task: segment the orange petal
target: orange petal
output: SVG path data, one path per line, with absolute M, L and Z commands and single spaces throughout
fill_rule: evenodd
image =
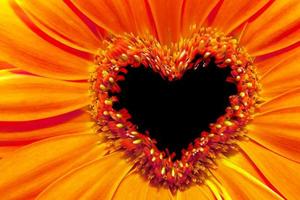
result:
M 298 0 L 288 0 L 284 1 L 275 1 L 257 18 L 253 21 L 250 21 L 243 35 L 241 42 L 247 49 L 252 56 L 256 56 L 265 54 L 281 49 L 299 42 L 300 27 L 299 12 L 300 8 L 300 4 Z
M 261 56 L 255 58 L 255 64 L 259 73 L 261 79 L 264 79 L 264 76 L 271 72 L 278 67 L 282 67 L 283 66 L 282 63 L 289 61 L 291 62 L 292 60 L 290 59 L 296 59 L 297 57 L 296 55 L 300 53 L 300 48 L 298 47 L 294 47 L 296 48 L 287 49 Z
M 209 189 L 208 186 L 204 185 L 193 185 L 189 188 L 183 191 L 178 191 L 177 194 L 178 192 L 177 196 L 184 200 L 197 199 L 206 200 L 210 200 L 215 198 L 213 194 Z M 178 197 L 177 198 L 178 200 Z
M 32 2 L 28 1 L 22 1 L 18 0 L 17 2 L 37 25 L 40 28 L 48 34 L 59 41 L 60 41 L 67 45 L 80 50 L 89 52 L 94 53 L 99 47 L 100 43 L 99 39 L 93 34 L 86 24 L 85 25 L 76 14 L 62 1 L 57 0 L 51 1 Z M 58 10 L 61 12 L 56 12 Z
M 21 75 L 10 73 L 12 74 L 0 74 L 0 93 L 3 95 L 0 99 L 0 121 L 26 121 L 50 117 L 69 112 L 84 107 L 89 103 L 88 90 L 88 83 L 74 83 L 26 75 Z
M 119 186 L 113 197 L 114 200 L 119 200 L 128 199 L 133 200 L 146 199 L 147 197 L 147 192 L 150 185 L 149 181 L 147 180 L 137 172 L 133 173 L 132 173 L 125 177 Z
M 148 188 L 146 196 L 146 200 L 171 200 L 175 199 L 168 188 L 160 187 L 158 187 L 150 185 Z
M 228 34 L 252 16 L 258 11 L 265 5 L 268 3 L 268 0 L 233 0 L 235 1 L 229 0 L 224 0 L 222 4 L 219 8 L 212 22 L 208 23 L 209 26 L 218 28 L 220 30 Z
M 79 8 L 79 10 L 82 12 L 97 24 L 101 27 L 114 34 L 126 32 L 132 32 L 136 33 L 137 32 L 135 24 L 133 26 L 134 21 L 133 16 L 131 12 L 131 8 L 128 3 L 120 0 L 112 1 L 104 0 L 106 1 L 99 1 L 93 0 L 91 1 L 77 0 L 72 2 Z M 137 7 L 142 6 L 140 3 L 135 5 Z M 147 12 L 144 10 L 145 14 Z
M 283 93 L 276 96 L 273 93 L 266 90 L 263 90 L 261 93 L 263 97 L 264 97 L 266 102 L 260 105 L 259 112 L 263 113 L 265 112 L 269 112 L 273 110 L 277 110 L 285 108 L 289 108 L 298 107 L 300 106 L 300 87 L 293 89 Z
M 57 137 L 32 144 L 20 149 L 6 157 L 0 160 L 0 169 L 1 173 L 0 186 L 0 194 L 2 199 L 28 199 L 34 197 L 42 191 L 42 190 L 59 177 L 65 174 L 71 170 L 100 157 L 105 153 L 105 145 L 99 145 L 98 142 L 100 138 L 96 135 L 90 135 L 77 135 Z
M 218 165 L 218 169 L 212 172 L 222 187 L 224 187 L 228 193 L 225 197 L 223 193 L 222 195 L 224 199 L 228 199 L 227 195 L 229 195 L 231 199 L 257 199 L 258 195 L 260 199 L 283 199 L 266 185 L 257 179 L 249 173 L 239 166 L 235 165 L 234 163 L 230 162 L 230 158 L 228 159 L 224 159 L 220 161 Z
M 166 0 L 162 1 L 158 0 L 151 0 L 149 1 L 148 1 L 157 31 L 159 41 L 162 43 L 176 42 L 179 39 L 181 30 L 181 18 L 183 5 L 183 1 L 179 0 Z
M 63 194 L 63 199 L 67 200 L 70 199 L 111 199 L 121 181 L 127 174 L 132 167 L 132 164 L 128 163 L 124 157 L 122 152 L 119 152 L 106 156 L 103 158 L 92 162 L 70 173 L 58 180 L 44 191 L 37 199 L 60 199 Z
M 211 11 L 216 5 L 219 1 L 220 0 L 202 1 L 200 4 L 198 0 L 186 0 L 184 2 L 182 14 L 182 22 L 181 20 L 182 25 L 182 29 L 183 35 L 188 35 L 190 31 L 190 27 L 193 25 L 201 26 Z
M 122 200 L 124 199 L 137 200 L 141 199 L 146 200 L 159 200 L 176 199 L 170 192 L 170 190 L 166 188 L 160 187 L 155 187 L 149 183 L 150 182 L 138 172 L 134 172 L 130 174 L 122 181 L 113 197 L 114 200 Z M 180 193 L 179 190 L 178 193 Z
M 20 68 L 26 71 L 44 76 L 60 79 L 73 80 L 84 79 L 88 79 L 89 67 L 92 63 L 88 60 L 82 58 L 71 53 L 72 48 L 56 43 L 48 38 L 43 38 L 40 36 L 44 36 L 21 11 L 14 7 L 15 11 L 9 4 L 10 0 L 5 0 L 0 2 L 1 11 L 0 14 L 0 25 L 1 23 L 0 32 L 0 60 Z
M 256 167 L 253 163 L 251 159 L 249 159 L 247 155 L 242 152 L 238 152 L 233 155 L 230 155 L 229 159 L 231 163 L 236 164 L 234 165 L 238 166 L 244 170 L 252 176 L 259 180 L 259 181 L 267 183 L 266 182 L 265 178 L 261 173 L 260 175 L 260 171 L 256 169 Z M 221 163 L 220 163 L 221 165 L 223 164 Z
M 289 160 L 274 153 L 250 141 L 248 142 L 243 142 L 239 145 L 245 152 L 253 161 L 255 164 L 267 178 L 279 191 L 287 199 L 298 199 L 298 194 L 300 186 L 300 177 L 299 173 L 300 169 L 300 164 Z
M 268 94 L 277 95 L 294 88 L 300 87 L 300 72 L 299 68 L 300 58 L 300 51 L 299 51 L 293 55 L 289 57 L 279 64 L 274 66 L 270 71 L 262 77 L 261 82 L 264 92 L 264 94 Z
M 20 146 L 0 146 L 0 159 L 1 159 L 13 152 L 20 148 Z
M 278 153 L 283 156 L 296 161 L 300 162 L 300 148 L 299 150 L 300 142 L 300 137 L 299 133 L 300 127 L 300 107 L 295 107 L 293 108 L 281 109 L 263 113 L 255 116 L 253 121 L 246 127 L 249 131 L 248 136 L 260 144 L 274 152 Z
M 87 112 L 78 110 L 69 113 L 54 117 L 39 120 L 20 122 L 0 122 L 0 146 L 10 145 L 18 145 L 30 143 L 39 140 L 51 137 L 67 134 L 92 134 L 93 130 L 92 126 L 94 124 L 90 118 L 90 116 Z
M 147 2 L 148 1 L 133 0 L 129 0 L 131 1 L 127 1 L 129 8 L 129 9 L 131 12 L 132 17 L 131 28 L 130 27 L 131 32 L 141 35 L 144 34 L 149 34 L 149 33 L 155 36 L 157 36 L 157 34 L 154 22 L 153 17 L 150 12 L 149 6 Z
M 0 70 L 5 70 L 14 68 L 16 67 L 4 61 L 0 61 Z

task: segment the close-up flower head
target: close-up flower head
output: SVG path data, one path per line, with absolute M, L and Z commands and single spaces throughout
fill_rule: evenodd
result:
M 300 199 L 300 0 L 0 0 L 0 200 L 295 200 Z

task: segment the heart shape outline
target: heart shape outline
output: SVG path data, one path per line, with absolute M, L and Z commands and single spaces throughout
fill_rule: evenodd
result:
M 246 53 L 244 49 L 238 46 L 236 39 L 226 36 L 212 28 L 202 28 L 193 32 L 190 38 L 183 38 L 178 43 L 161 46 L 157 40 L 150 36 L 146 38 L 127 34 L 111 38 L 104 42 L 95 59 L 96 69 L 91 77 L 93 100 L 91 111 L 101 130 L 105 132 L 110 131 L 106 139 L 119 140 L 117 148 L 122 149 L 136 161 L 140 167 L 145 166 L 153 170 L 148 170 L 146 174 L 156 184 L 167 183 L 171 189 L 177 189 L 190 183 L 192 179 L 202 182 L 207 175 L 208 170 L 216 167 L 213 161 L 217 155 L 233 151 L 237 148 L 236 141 L 243 137 L 245 133 L 242 129 L 251 119 L 251 115 L 257 101 L 258 84 L 252 58 Z M 130 116 L 126 110 L 116 111 L 111 107 L 118 99 L 108 95 L 109 91 L 116 93 L 121 92 L 117 82 L 126 78 L 118 73 L 121 72 L 126 73 L 126 66 L 137 67 L 141 66 L 149 67 L 170 81 L 181 78 L 185 71 L 194 67 L 199 67 L 200 63 L 206 65 L 210 62 L 212 57 L 216 65 L 221 68 L 231 66 L 231 75 L 230 80 L 236 83 L 238 94 L 230 97 L 231 107 L 226 108 L 226 114 L 218 118 L 216 122 L 211 125 L 210 132 L 203 132 L 200 138 L 196 138 L 193 144 L 185 151 L 180 160 L 172 161 L 169 155 L 158 150 L 150 137 L 137 132 L 133 124 L 129 122 Z M 194 169 L 197 163 L 202 165 L 202 169 Z M 199 55 L 202 55 L 194 63 L 190 62 Z M 146 159 L 138 159 L 142 154 Z

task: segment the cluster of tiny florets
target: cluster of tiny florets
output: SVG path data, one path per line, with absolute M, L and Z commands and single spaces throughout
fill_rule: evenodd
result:
M 115 148 L 123 149 L 132 160 L 137 168 L 154 184 L 164 185 L 173 190 L 182 189 L 193 183 L 202 183 L 209 174 L 209 170 L 216 167 L 214 160 L 218 155 L 227 153 L 236 149 L 236 140 L 242 137 L 245 133 L 243 128 L 250 120 L 257 101 L 258 85 L 254 66 L 250 56 L 238 44 L 237 39 L 225 35 L 212 28 L 195 28 L 191 33 L 190 37 L 180 39 L 178 43 L 166 45 L 161 45 L 153 36 L 141 37 L 128 34 L 112 37 L 104 41 L 103 45 L 95 59 L 96 68 L 91 77 L 91 90 L 93 94 L 93 102 L 91 109 L 94 118 L 99 126 L 99 132 L 106 134 L 107 140 L 112 142 Z M 229 97 L 230 106 L 226 107 L 225 114 L 209 125 L 209 131 L 203 131 L 187 148 L 182 150 L 182 156 L 180 160 L 173 160 L 172 156 L 156 147 L 155 141 L 145 134 L 137 131 L 136 125 L 130 121 L 131 117 L 126 109 L 116 110 L 112 107 L 118 98 L 112 95 L 121 92 L 118 82 L 125 79 L 126 67 L 148 67 L 170 81 L 180 78 L 187 70 L 206 66 L 211 62 L 215 62 L 216 66 L 222 68 L 229 67 L 232 71 L 226 80 L 236 85 L 238 93 Z

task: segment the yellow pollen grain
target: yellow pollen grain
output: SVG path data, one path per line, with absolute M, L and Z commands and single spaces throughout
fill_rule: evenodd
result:
M 239 111 L 239 107 L 240 106 L 236 105 L 232 108 L 237 111 L 238 109 Z
M 106 71 L 104 69 L 102 72 L 102 76 L 105 77 L 110 74 Z
M 133 135 L 137 135 L 139 133 L 135 131 L 132 131 L 131 134 Z
M 245 93 L 243 92 L 242 91 L 239 95 L 242 97 L 245 97 Z
M 171 174 L 174 178 L 175 176 L 175 171 L 173 167 L 172 169 Z
M 104 103 L 106 105 L 112 105 L 112 101 L 110 100 L 105 100 Z
M 139 144 L 143 141 L 140 139 L 136 139 L 138 140 L 134 140 L 133 143 L 134 144 Z
M 207 58 L 212 54 L 210 52 L 206 52 L 203 57 L 206 58 Z
M 222 126 L 220 124 L 216 124 L 216 128 L 220 129 Z
M 226 64 L 229 64 L 233 61 L 229 58 L 227 58 L 225 61 Z
M 167 172 L 166 171 L 165 167 L 162 167 L 161 172 L 162 176 L 163 175 Z
M 232 122 L 227 120 L 228 121 L 226 121 L 223 123 L 227 126 L 232 126 L 234 124 Z
M 237 39 L 233 39 L 231 40 L 232 44 L 237 44 L 238 43 Z
M 154 154 L 154 150 L 153 147 L 150 151 L 150 154 L 153 155 Z
M 128 56 L 127 55 L 123 53 L 122 55 L 121 53 L 120 59 L 124 60 L 122 61 L 127 61 L 128 60 Z
M 114 83 L 114 79 L 111 77 L 108 79 L 110 83 Z
M 138 55 L 134 55 L 133 57 L 135 61 L 139 63 L 141 60 L 141 59 Z
M 110 61 L 113 65 L 117 64 L 117 61 L 115 59 L 111 59 Z
M 160 153 L 159 158 L 162 159 L 163 159 L 163 157 L 162 153 Z
M 109 113 L 108 111 L 104 111 L 103 114 L 104 115 L 106 116 L 110 114 Z
M 99 86 L 101 90 L 105 91 L 107 89 L 103 84 L 99 84 L 101 85 Z
M 251 88 L 253 86 L 252 83 L 248 82 L 247 85 L 248 88 Z
M 116 116 L 118 118 L 122 118 L 122 114 L 117 113 Z
M 237 60 L 236 63 L 238 65 L 242 65 L 242 61 L 241 60 Z
M 118 128 L 123 128 L 125 126 L 121 123 L 119 123 L 115 126 Z
M 183 165 L 183 164 L 180 160 L 179 165 L 182 169 Z

